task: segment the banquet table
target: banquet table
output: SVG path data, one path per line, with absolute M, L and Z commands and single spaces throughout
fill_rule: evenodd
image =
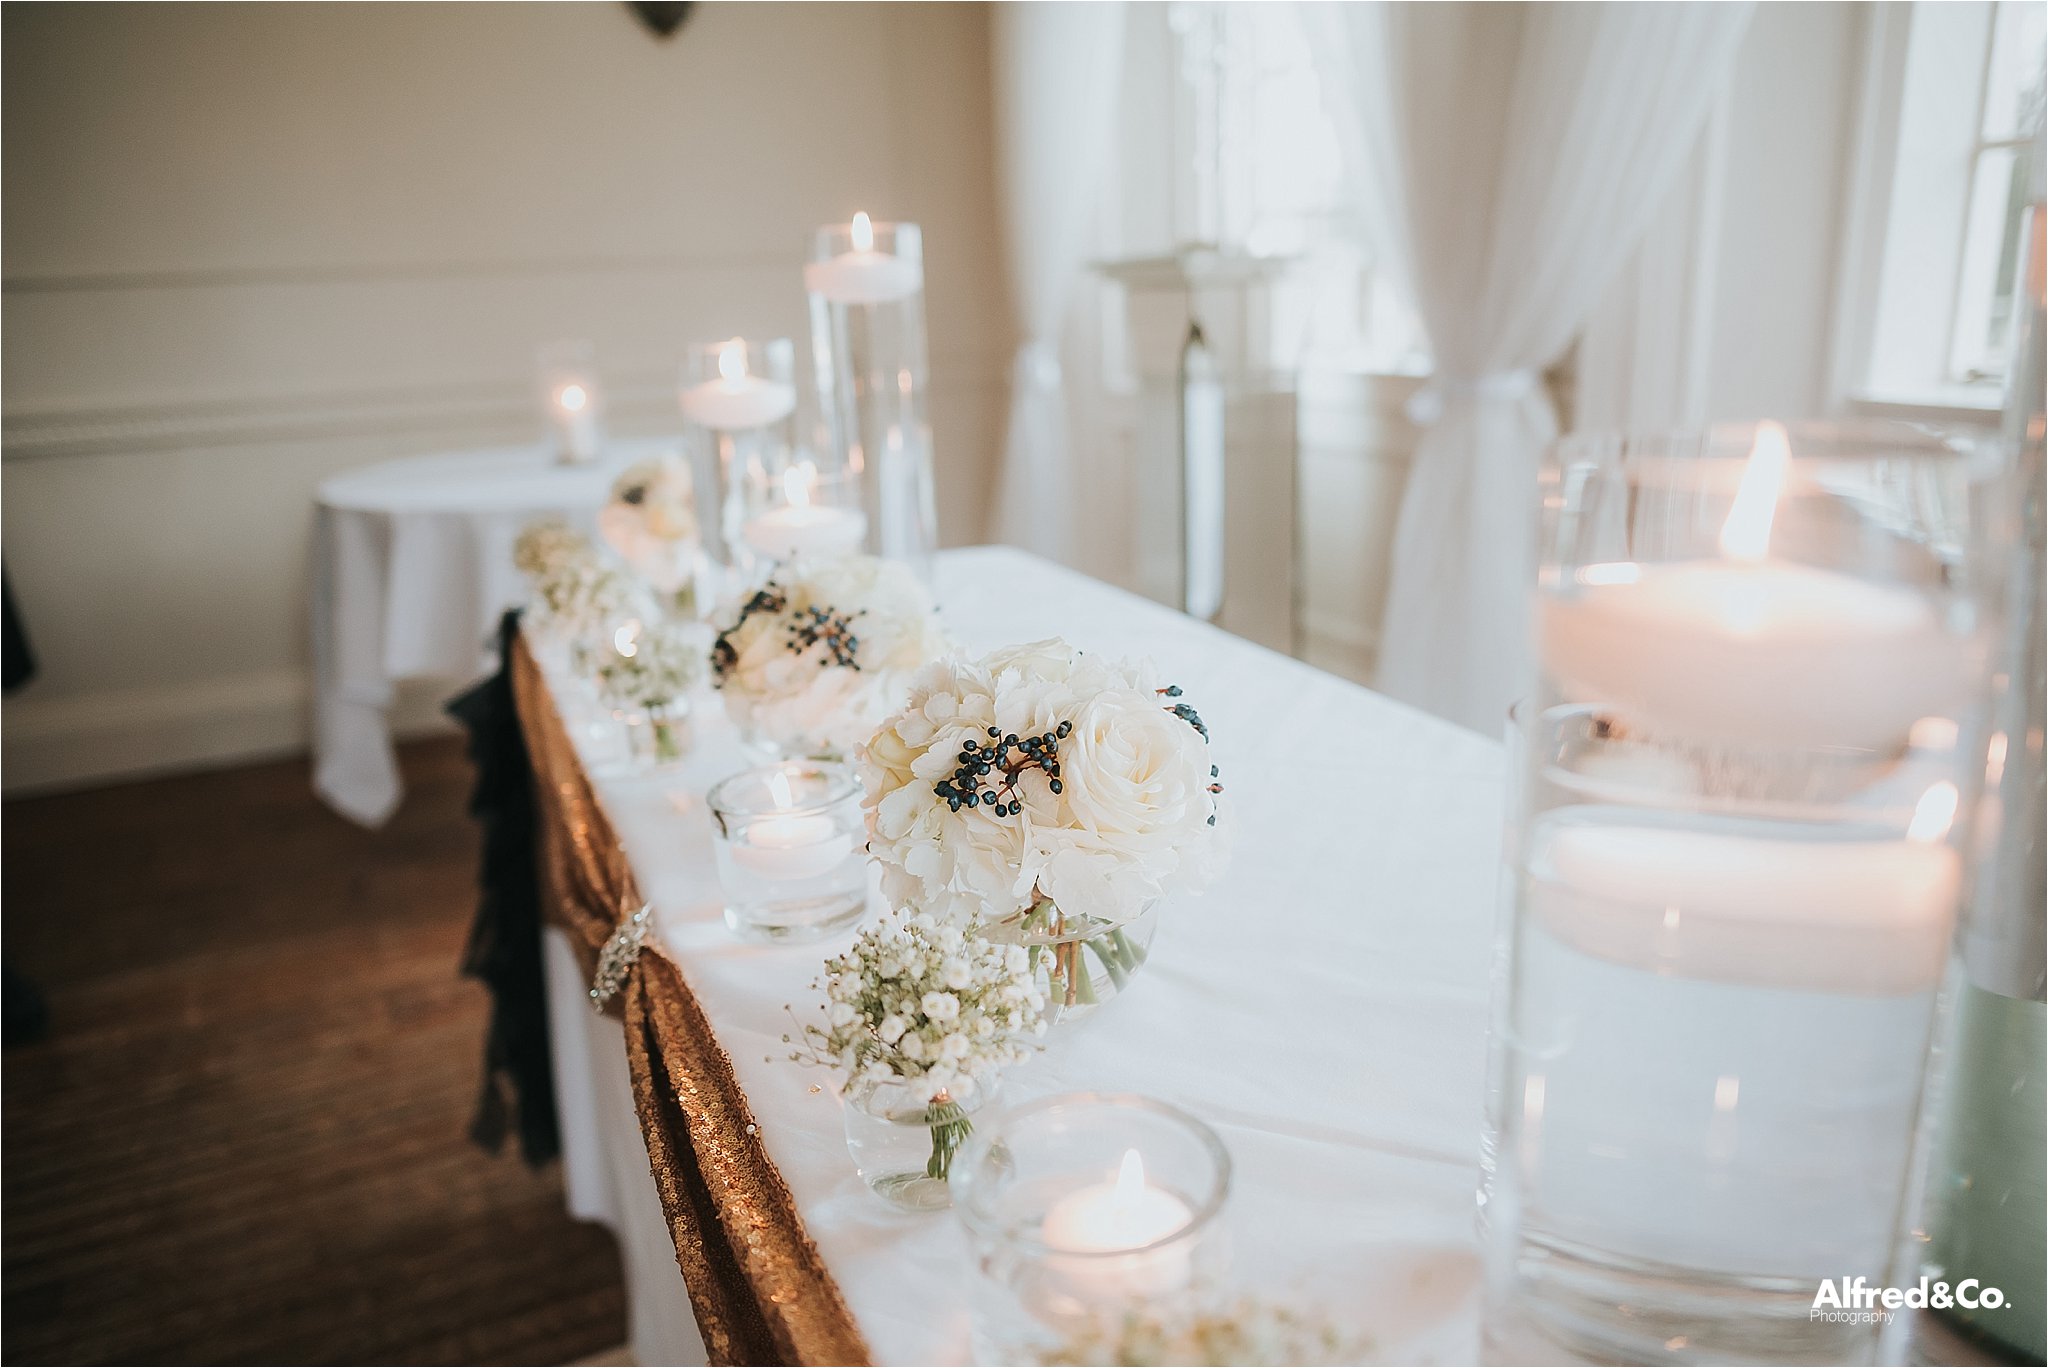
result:
M 544 445 L 428 454 L 347 470 L 317 487 L 312 614 L 315 679 L 313 748 L 315 790 L 337 811 L 364 825 L 381 825 L 403 799 L 388 715 L 400 682 L 418 677 L 467 682 L 489 669 L 489 642 L 501 614 L 524 598 L 524 586 L 512 563 L 511 547 L 521 528 L 540 516 L 555 515 L 590 529 L 622 467 L 676 446 L 674 438 L 612 441 L 599 462 L 563 466 Z
M 1186 1109 L 1216 1129 L 1234 1160 L 1227 1217 L 1236 1290 L 1324 1313 L 1388 1362 L 1474 1361 L 1478 1348 L 1474 1190 L 1481 1124 L 1486 1012 L 1505 763 L 1500 745 L 1146 601 L 1009 549 L 981 548 L 942 554 L 935 585 L 948 627 L 971 651 L 1060 635 L 1085 650 L 1152 658 L 1206 718 L 1229 804 L 1230 869 L 1207 893 L 1168 900 L 1149 962 L 1127 991 L 1005 1078 L 1004 1104 L 1075 1090 L 1146 1093 Z M 620 1228 L 640 1362 L 969 1362 L 969 1250 L 957 1218 L 898 1211 L 869 1194 L 848 1159 L 833 1080 L 785 1059 L 786 1003 L 805 1009 L 822 960 L 851 936 L 803 947 L 741 945 L 723 925 L 703 795 L 710 783 L 749 762 L 711 695 L 697 700 L 695 747 L 683 767 L 660 775 L 626 774 L 572 704 L 573 686 L 517 651 L 513 679 L 535 772 L 544 890 L 550 901 L 550 1013 L 571 1205 Z M 583 993 L 593 948 L 645 899 L 654 931 L 621 996 L 623 1022 L 593 1014 Z M 698 1326 L 677 1312 L 679 1268 Z

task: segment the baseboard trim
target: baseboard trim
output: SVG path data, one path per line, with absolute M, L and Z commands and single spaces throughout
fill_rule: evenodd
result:
M 178 685 L 41 696 L 32 685 L 25 696 L 0 706 L 0 794 L 10 798 L 67 791 L 171 774 L 201 771 L 306 754 L 309 745 L 311 683 L 306 670 L 288 668 Z M 455 729 L 442 704 L 461 685 L 442 681 L 411 681 L 401 686 L 390 713 L 397 738 L 447 734 Z

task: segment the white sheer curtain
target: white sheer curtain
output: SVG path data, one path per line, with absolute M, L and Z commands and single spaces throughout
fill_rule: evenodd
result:
M 1123 46 L 1124 10 L 1120 0 L 1080 0 L 1076 3 L 997 4 L 992 11 L 995 102 L 1003 210 L 1011 285 L 1022 336 L 1012 369 L 1011 410 L 993 525 L 994 538 L 1063 561 L 1071 559 L 1074 485 L 1071 447 L 1059 349 L 1063 322 L 1087 257 L 1091 226 L 1114 129 Z
M 1378 684 L 1385 692 L 1492 735 L 1526 674 L 1526 604 L 1533 569 L 1534 477 L 1543 444 L 1556 432 L 1556 416 L 1538 374 L 1564 350 L 1659 206 L 1659 198 L 1692 148 L 1749 18 L 1747 4 L 1367 4 L 1303 7 L 1323 65 L 1325 91 L 1364 193 L 1367 227 L 1384 265 L 1407 282 L 1430 334 L 1437 373 L 1416 412 L 1428 425 L 1416 453 L 1398 522 Z

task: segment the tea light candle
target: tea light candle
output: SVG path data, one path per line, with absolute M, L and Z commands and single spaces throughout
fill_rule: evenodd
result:
M 582 378 L 566 380 L 551 387 L 549 408 L 561 459 L 573 463 L 586 463 L 596 460 L 600 453 L 601 430 L 597 415 L 595 382 Z
M 1531 902 L 1544 928 L 1583 951 L 1614 962 L 1670 976 L 1848 993 L 1899 994 L 1932 989 L 1941 976 L 1961 884 L 1957 853 L 1944 843 L 1960 799 L 1955 785 L 1943 780 L 1921 794 L 1904 841 L 1783 839 L 1743 833 L 1603 822 L 1597 816 L 1547 823 L 1532 834 L 1529 866 L 1537 881 Z
M 1923 717 L 1948 714 L 1965 700 L 1982 667 L 1972 643 L 1947 630 L 1927 597 L 1904 589 L 1768 557 L 1771 526 L 1791 455 L 1784 428 L 1762 423 L 1720 539 L 1723 558 L 1653 566 L 1622 562 L 1582 567 L 1570 592 L 1543 594 L 1539 606 L 1539 648 L 1546 670 L 1575 698 L 1613 705 L 1650 726 L 1696 736 L 1767 745 L 1896 749 Z
M 758 553 L 771 560 L 790 560 L 801 556 L 827 558 L 850 555 L 860 550 L 867 531 L 867 517 L 858 510 L 813 504 L 812 494 L 816 481 L 815 469 L 806 463 L 788 467 L 783 476 L 786 503 L 748 519 L 742 529 L 742 539 Z
M 725 431 L 762 427 L 781 421 L 795 411 L 796 391 L 790 384 L 748 373 L 745 344 L 737 338 L 722 347 L 718 359 L 719 378 L 687 387 L 680 393 L 680 405 L 684 416 L 708 428 Z
M 848 230 L 851 250 L 824 261 L 808 263 L 803 270 L 807 290 L 832 302 L 846 304 L 877 304 L 903 299 L 918 292 L 923 287 L 922 264 L 875 250 L 872 222 L 866 212 L 856 213 Z
M 732 845 L 733 860 L 759 876 L 779 881 L 798 881 L 820 877 L 838 868 L 853 852 L 852 838 L 827 815 L 786 813 L 758 818 L 746 825 L 742 839 Z M 768 787 L 778 810 L 794 806 L 787 777 L 779 768 L 768 778 Z
M 1190 1223 L 1193 1211 L 1178 1196 L 1146 1181 L 1141 1155 L 1135 1148 L 1125 1151 L 1116 1180 L 1072 1191 L 1052 1205 L 1041 1224 L 1041 1240 L 1057 1254 L 1122 1255 L 1115 1258 L 1089 1258 L 1074 1274 L 1088 1279 L 1092 1292 L 1119 1291 L 1135 1296 L 1164 1294 L 1185 1287 L 1192 1277 L 1190 1252 L 1177 1245 L 1147 1248 L 1178 1233 Z

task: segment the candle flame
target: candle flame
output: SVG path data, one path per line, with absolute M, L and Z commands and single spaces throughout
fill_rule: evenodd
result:
M 720 377 L 731 382 L 747 377 L 748 373 L 744 340 L 736 338 L 720 347 L 718 366 Z
M 630 619 L 616 629 L 614 636 L 614 648 L 621 657 L 631 658 L 637 655 L 637 637 L 642 626 L 637 619 Z
M 1114 1188 L 1113 1199 L 1117 1207 L 1127 1209 L 1133 1206 L 1142 1198 L 1146 1184 L 1141 1156 L 1136 1149 L 1128 1149 L 1122 1159 Z
M 1928 788 L 1918 802 L 1907 832 L 1908 839 L 1916 843 L 1933 844 L 1943 839 L 1952 827 L 1959 803 L 1959 791 L 1953 782 L 1941 781 Z
M 573 383 L 563 386 L 557 396 L 558 403 L 564 410 L 572 413 L 582 411 L 586 406 L 589 398 L 587 390 L 580 384 Z
M 854 214 L 850 229 L 850 239 L 853 250 L 857 252 L 867 252 L 873 250 L 874 236 L 870 217 L 865 211 Z
M 812 492 L 816 477 L 815 465 L 805 460 L 786 468 L 783 477 L 784 492 L 791 507 L 807 507 L 811 502 Z
M 771 797 L 777 809 L 785 810 L 796 806 L 785 771 L 778 769 L 771 773 L 768 783 Z
M 1729 514 L 1720 537 L 1720 548 L 1730 559 L 1746 562 L 1760 562 L 1767 555 L 1778 499 L 1783 486 L 1790 457 L 1788 434 L 1781 424 L 1767 421 L 1758 424 L 1755 440 Z

